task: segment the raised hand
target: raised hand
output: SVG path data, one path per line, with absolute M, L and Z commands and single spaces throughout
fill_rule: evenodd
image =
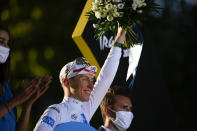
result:
M 23 108 L 20 119 L 19 120 L 18 125 L 16 129 L 20 131 L 26 131 L 30 115 L 32 105 L 40 96 L 44 94 L 49 87 L 49 85 L 51 82 L 52 77 L 48 75 L 45 76 L 41 78 L 38 78 L 38 82 L 36 83 L 31 83 L 34 88 L 33 93 L 29 99 L 23 103 Z
M 35 77 L 37 78 L 35 78 L 29 82 L 28 83 L 24 83 L 24 82 L 23 80 L 19 87 L 15 93 L 14 98 L 13 96 L 14 101 L 15 99 L 16 105 L 21 104 L 23 103 L 31 97 L 36 91 L 41 82 L 41 78 Z
M 121 27 L 119 27 L 118 30 L 115 40 L 115 42 L 122 43 L 123 44 L 126 40 L 126 31 Z
M 24 106 L 28 106 L 33 104 L 38 98 L 46 92 L 49 87 L 49 83 L 50 84 L 52 80 L 51 81 L 52 77 L 48 75 L 45 76 L 41 78 L 40 77 L 40 82 L 34 86 L 38 86 L 34 88 L 36 89 L 34 90 L 36 90 L 32 96 L 24 103 Z

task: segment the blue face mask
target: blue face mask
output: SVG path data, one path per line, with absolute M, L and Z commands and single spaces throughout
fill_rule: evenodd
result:
M 5 63 L 9 55 L 9 53 L 10 49 L 6 47 L 2 46 L 0 46 L 0 63 Z

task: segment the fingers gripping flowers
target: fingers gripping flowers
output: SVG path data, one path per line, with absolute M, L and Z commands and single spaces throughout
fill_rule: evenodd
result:
M 115 36 L 118 29 L 118 26 L 120 26 L 127 31 L 127 39 L 125 43 L 127 44 L 127 47 L 132 46 L 135 44 L 139 44 L 140 42 L 139 38 L 137 36 L 131 27 L 134 23 L 141 22 L 142 19 L 146 16 L 154 11 L 157 12 L 157 9 L 160 9 L 158 5 L 154 3 L 154 0 L 94 0 L 92 3 L 92 7 L 90 11 L 86 13 L 88 17 L 89 15 L 89 20 L 91 20 L 94 22 L 93 26 L 95 29 L 95 35 L 98 39 L 104 34 L 108 32 L 109 30 L 113 32 Z

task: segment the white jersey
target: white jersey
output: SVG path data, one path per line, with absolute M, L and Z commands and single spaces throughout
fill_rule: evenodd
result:
M 90 120 L 100 104 L 111 84 L 112 83 L 118 68 L 119 62 L 121 55 L 121 48 L 117 47 L 112 47 L 108 56 L 101 70 L 97 80 L 91 93 L 89 101 L 85 102 L 82 102 L 72 98 L 64 97 L 63 101 L 59 104 L 55 104 L 51 106 L 46 110 L 45 111 L 39 120 L 34 130 L 35 131 L 52 131 L 57 125 L 68 122 L 73 121 L 85 123 L 89 123 Z

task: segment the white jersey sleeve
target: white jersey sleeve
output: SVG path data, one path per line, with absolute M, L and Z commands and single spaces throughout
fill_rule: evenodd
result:
M 120 59 L 121 57 L 121 48 L 117 47 L 112 47 L 108 56 L 100 72 L 96 82 L 95 83 L 94 88 L 91 94 L 90 99 L 88 102 L 84 102 L 84 107 L 83 105 L 84 111 L 84 113 L 87 115 L 88 119 L 87 117 L 88 122 L 90 121 L 93 115 L 97 109 L 105 95 L 107 91 L 111 85 L 111 83 L 112 83 L 118 68 Z
M 60 120 L 60 110 L 58 106 L 59 105 L 53 105 L 51 106 L 47 109 L 45 111 L 39 120 L 34 129 L 34 131 L 53 131 L 53 130 L 56 126 Z

